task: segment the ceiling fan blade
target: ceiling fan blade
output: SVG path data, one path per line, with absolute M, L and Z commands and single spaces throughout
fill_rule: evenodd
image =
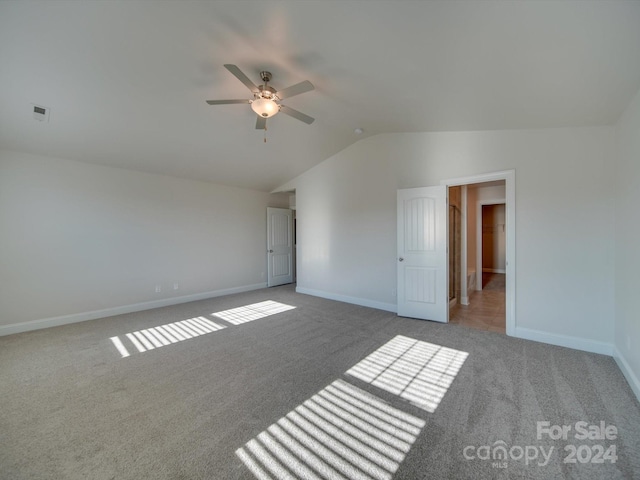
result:
M 251 92 L 255 93 L 259 91 L 258 87 L 235 65 L 231 64 L 225 64 L 224 67 L 229 71 L 244 84 L 248 87 Z
M 259 116 L 257 116 L 257 119 L 255 128 L 258 129 L 266 129 L 266 124 L 267 118 Z
M 294 109 L 291 108 L 284 105 L 280 105 L 280 112 L 284 113 L 297 119 L 305 123 L 309 124 L 313 123 L 315 119 Z
M 284 89 L 276 93 L 277 97 L 281 99 L 287 98 L 313 90 L 315 88 L 310 81 L 304 81 Z
M 214 105 L 233 104 L 249 104 L 252 102 L 248 99 L 238 99 L 236 100 L 207 100 L 206 103 L 210 105 Z

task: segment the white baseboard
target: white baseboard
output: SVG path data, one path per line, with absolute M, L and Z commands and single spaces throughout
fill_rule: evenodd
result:
M 260 283 L 258 284 L 248 285 L 182 296 L 150 301 L 98 310 L 36 320 L 20 323 L 5 325 L 0 325 L 0 336 L 8 335 L 41 329 L 103 318 L 112 316 L 157 308 L 195 301 L 259 289 L 268 287 L 266 283 Z
M 397 305 L 388 303 L 374 301 L 372 300 L 355 297 L 347 296 L 319 290 L 297 287 L 295 292 L 327 299 L 358 305 L 396 313 L 397 311 Z
M 516 328 L 514 334 L 510 336 L 539 342 L 554 345 L 611 356 L 613 356 L 613 345 L 608 343 L 556 334 L 523 328 Z M 324 298 L 392 312 L 397 312 L 397 305 L 388 303 L 378 302 L 367 299 L 347 296 L 319 290 L 297 287 L 295 292 Z
M 640 381 L 633 371 L 628 363 L 620 351 L 614 346 L 614 350 L 613 357 L 637 398 L 640 402 Z
M 551 333 L 519 327 L 516 327 L 514 332 L 513 337 L 535 341 L 553 345 L 561 346 L 604 355 L 613 356 L 614 348 L 612 344 L 598 341 Z

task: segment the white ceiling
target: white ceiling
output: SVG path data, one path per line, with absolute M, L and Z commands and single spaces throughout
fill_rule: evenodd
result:
M 201 1 L 0 1 L 0 147 L 4 148 L 270 191 L 361 138 L 377 133 L 535 128 L 613 124 L 640 86 L 640 1 L 632 1 L 254 1 L 210 2 Z M 260 70 L 271 70 L 276 89 L 309 79 L 317 89 L 282 102 L 317 119 L 310 126 L 280 113 L 268 122 L 268 143 L 263 143 L 263 131 L 255 130 L 255 115 L 248 105 L 207 106 L 206 99 L 249 98 L 249 90 L 223 67 L 225 63 L 236 64 L 257 84 Z M 33 120 L 31 103 L 52 108 L 49 124 Z M 354 134 L 356 126 L 365 130 L 361 137 Z

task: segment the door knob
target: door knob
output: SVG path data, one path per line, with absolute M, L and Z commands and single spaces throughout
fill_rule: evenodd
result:
M 405 260 L 404 259 L 403 257 L 399 257 L 399 259 L 397 259 L 401 262 Z
M 268 252 L 269 253 L 273 253 L 273 250 L 269 249 Z

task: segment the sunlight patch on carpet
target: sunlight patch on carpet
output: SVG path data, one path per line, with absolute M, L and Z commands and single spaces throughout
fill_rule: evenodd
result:
M 296 307 L 269 300 L 262 302 L 214 313 L 211 314 L 236 326 L 237 325 L 252 321 L 296 308 Z
M 196 317 L 189 319 L 140 330 L 125 334 L 123 339 L 117 336 L 110 338 L 113 344 L 123 358 L 130 356 L 129 351 L 123 341 L 126 338 L 130 344 L 140 353 L 183 341 L 226 328 L 226 327 L 211 321 L 204 317 Z
M 399 396 L 416 406 L 429 412 L 434 412 L 458 373 L 469 353 L 398 335 L 350 369 L 345 373 L 363 381 Z
M 123 358 L 130 356 L 130 354 L 128 350 L 124 345 L 118 336 L 114 336 L 116 337 L 111 337 L 110 339 L 116 348 Z
M 260 480 L 279 480 L 297 478 L 323 479 L 390 480 L 410 449 L 425 424 L 423 420 L 398 410 L 375 396 L 341 380 L 337 380 L 306 401 L 237 450 L 236 454 L 247 468 Z

